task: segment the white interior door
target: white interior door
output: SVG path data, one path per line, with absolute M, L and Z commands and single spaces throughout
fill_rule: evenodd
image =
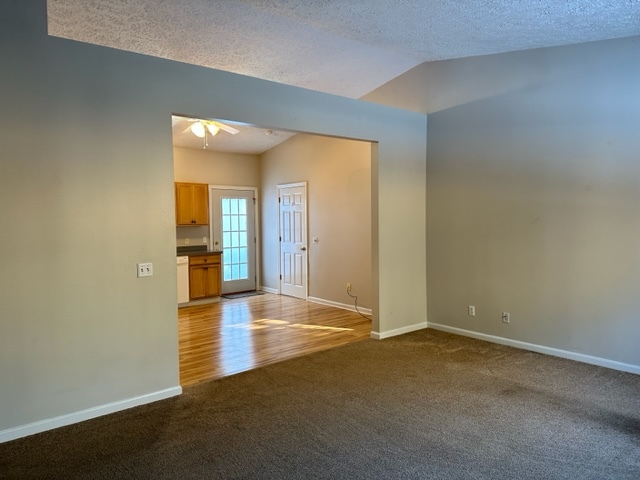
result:
M 280 293 L 282 294 L 306 299 L 308 295 L 307 287 L 308 283 L 307 276 L 308 255 L 307 244 L 307 206 L 306 183 L 295 183 L 297 184 L 279 185 L 279 221 L 280 243 Z
M 256 247 L 255 224 L 255 190 L 243 190 L 212 188 L 210 197 L 212 217 L 212 244 L 213 250 L 222 251 L 222 294 L 256 290 Z

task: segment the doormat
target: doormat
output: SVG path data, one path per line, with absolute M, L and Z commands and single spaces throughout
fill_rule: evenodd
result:
M 231 294 L 226 294 L 222 295 L 222 298 L 229 299 L 234 299 L 248 297 L 254 296 L 263 295 L 263 292 L 255 291 L 250 291 L 248 292 L 243 292 Z

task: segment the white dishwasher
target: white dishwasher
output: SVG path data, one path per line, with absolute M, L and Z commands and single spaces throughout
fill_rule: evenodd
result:
M 177 256 L 177 298 L 179 306 L 185 304 L 189 302 L 189 256 Z

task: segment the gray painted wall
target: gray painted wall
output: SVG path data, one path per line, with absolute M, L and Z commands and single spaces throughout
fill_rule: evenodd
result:
M 0 285 L 0 437 L 7 429 L 176 387 L 178 378 L 175 248 L 171 114 L 231 119 L 276 128 L 379 141 L 374 153 L 373 187 L 374 329 L 384 333 L 426 321 L 425 200 L 426 116 L 255 79 L 46 36 L 46 0 L 6 0 L 0 3 L 0 64 L 5 65 L 0 80 L 0 221 L 3 226 Z M 135 263 L 142 261 L 154 262 L 154 277 L 135 279 Z M 414 215 L 403 217 L 396 213 L 410 206 Z
M 573 46 L 434 63 L 420 68 L 429 75 L 432 94 L 422 97 L 424 111 L 439 111 L 429 116 L 428 139 L 428 323 L 441 324 L 640 366 L 640 294 L 640 37 Z M 501 324 L 501 311 L 511 313 L 511 324 Z M 477 317 L 466 315 L 469 303 L 477 307 Z

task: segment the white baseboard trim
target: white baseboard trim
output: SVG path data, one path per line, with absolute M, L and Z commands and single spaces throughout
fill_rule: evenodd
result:
M 182 394 L 182 388 L 178 386 L 147 394 L 91 408 L 68 414 L 63 415 L 0 431 L 0 443 L 9 441 L 50 430 L 105 415 L 176 396 Z
M 433 329 L 477 339 L 549 355 L 612 369 L 635 374 L 640 374 L 640 366 L 620 362 L 603 358 L 559 349 L 510 339 L 467 330 L 440 324 L 428 323 L 428 327 Z
M 371 338 L 378 340 L 400 335 L 427 328 L 428 326 L 427 322 L 423 322 L 421 323 L 415 324 L 395 329 L 382 332 L 371 332 Z
M 343 309 L 351 311 L 356 312 L 355 306 L 353 305 L 345 304 L 319 298 L 315 297 L 308 297 L 307 300 L 311 302 Z M 371 309 L 360 307 L 357 308 L 363 314 L 367 315 L 371 315 L 372 313 Z
M 262 286 L 261 288 L 260 286 L 260 290 L 266 293 L 277 294 L 279 293 L 278 289 Z

